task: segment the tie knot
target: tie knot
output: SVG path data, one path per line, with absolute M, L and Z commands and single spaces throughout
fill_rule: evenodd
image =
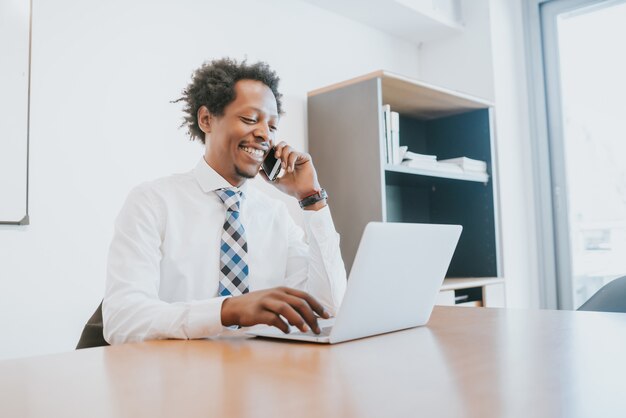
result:
M 222 201 L 227 210 L 233 212 L 239 212 L 240 208 L 240 203 L 243 197 L 242 192 L 237 190 L 233 188 L 227 188 L 221 189 L 215 191 L 218 196 Z

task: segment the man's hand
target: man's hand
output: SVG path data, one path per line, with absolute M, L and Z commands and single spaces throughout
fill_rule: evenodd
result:
M 282 163 L 282 169 L 284 174 L 271 183 L 283 192 L 294 197 L 299 201 L 313 194 L 321 189 L 310 154 L 297 151 L 283 141 L 275 146 L 275 157 L 280 159 Z M 261 171 L 262 176 L 269 181 L 265 173 Z
M 228 298 L 224 300 L 221 311 L 222 325 L 227 326 L 251 326 L 259 324 L 265 324 L 274 326 L 280 329 L 285 333 L 289 333 L 289 327 L 279 316 L 283 317 L 292 325 L 297 327 L 303 332 L 307 332 L 309 328 L 319 335 L 320 330 L 315 313 L 323 318 L 329 318 L 330 316 L 319 302 L 309 294 L 305 292 L 285 287 L 279 287 L 266 290 L 252 292 L 239 296 Z

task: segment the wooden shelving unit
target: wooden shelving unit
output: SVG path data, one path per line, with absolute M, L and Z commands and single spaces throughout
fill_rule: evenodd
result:
M 321 184 L 327 189 L 335 223 L 342 237 L 341 246 L 346 267 L 350 270 L 364 226 L 370 221 L 460 224 L 464 229 L 448 272 L 448 277 L 469 277 L 476 279 L 496 278 L 487 284 L 503 285 L 501 270 L 495 141 L 493 133 L 493 106 L 489 102 L 384 71 L 377 71 L 360 77 L 309 92 L 308 100 L 309 150 L 315 162 Z M 382 104 L 389 104 L 392 110 L 400 113 L 400 143 L 415 152 L 436 155 L 439 160 L 463 156 L 487 162 L 487 173 L 447 172 L 387 164 L 385 157 L 385 144 Z M 478 290 L 484 287 L 475 283 Z

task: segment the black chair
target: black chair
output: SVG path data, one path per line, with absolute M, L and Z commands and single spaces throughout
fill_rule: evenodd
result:
M 78 343 L 76 349 L 80 349 L 94 347 L 107 346 L 109 345 L 104 338 L 103 333 L 102 306 L 102 301 L 96 310 L 85 325 Z
M 626 313 L 626 276 L 614 280 L 605 285 L 581 306 L 577 310 L 584 311 L 616 312 Z

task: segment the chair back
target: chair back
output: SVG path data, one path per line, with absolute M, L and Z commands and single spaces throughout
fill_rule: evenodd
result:
M 617 312 L 626 313 L 626 275 L 610 282 L 605 285 L 582 305 L 578 310 L 581 311 Z
M 102 300 L 93 314 L 87 322 L 83 330 L 78 343 L 75 349 L 80 349 L 94 347 L 107 346 L 109 345 L 104 338 L 103 333 L 102 306 Z

